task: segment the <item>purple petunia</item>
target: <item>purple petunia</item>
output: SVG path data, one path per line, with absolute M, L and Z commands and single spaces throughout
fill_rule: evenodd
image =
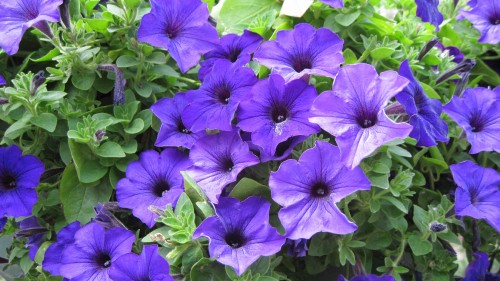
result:
M 76 221 L 68 225 L 61 229 L 57 235 L 57 241 L 49 246 L 46 250 L 42 265 L 43 269 L 47 271 L 56 276 L 60 275 L 60 269 L 62 262 L 62 256 L 64 251 L 69 245 L 73 244 L 74 240 L 75 233 L 81 228 L 80 222 Z
M 0 86 L 3 86 L 7 84 L 6 80 L 5 79 L 1 74 L 0 77 Z
M 3 217 L 1 218 L 0 219 L 0 233 L 2 232 L 8 220 L 8 218 L 7 217 Z
M 186 154 L 174 148 L 168 148 L 160 153 L 151 150 L 141 153 L 139 160 L 130 163 L 127 168 L 126 173 L 126 178 L 121 179 L 117 184 L 116 189 L 117 202 L 120 207 L 125 208 L 132 209 L 133 215 L 150 227 L 155 224 L 155 220 L 158 216 L 147 209 L 152 205 L 163 209 L 168 204 L 175 205 L 179 197 L 184 190 L 183 185 L 183 179 L 180 172 L 186 169 L 190 166 L 190 162 Z
M 258 164 L 259 160 L 249 149 L 248 144 L 243 141 L 237 131 L 235 130 L 231 132 L 221 132 L 215 135 L 208 135 L 198 140 L 191 149 L 189 157 L 193 164 L 191 168 L 187 170 L 188 175 L 194 179 L 205 193 L 212 203 L 218 203 L 218 198 L 225 186 L 232 182 L 236 181 L 238 175 L 244 168 Z
M 307 136 L 319 132 L 320 128 L 315 124 L 309 122 L 308 119 L 311 116 L 309 111 L 312 103 L 317 96 L 315 88 L 302 80 L 295 80 L 285 84 L 285 80 L 280 75 L 270 75 L 269 79 L 260 80 L 252 89 L 252 98 L 241 102 L 240 107 L 237 113 L 238 125 L 241 129 L 247 132 L 251 132 L 251 139 L 254 144 L 260 146 L 267 155 L 275 155 L 278 145 L 296 136 Z
M 106 230 L 100 225 L 96 223 L 90 223 L 77 231 L 74 237 L 74 243 L 66 247 L 63 253 L 62 262 L 60 269 L 60 274 L 64 277 L 76 281 L 96 280 L 105 281 L 112 280 L 109 276 L 109 271 L 114 262 L 120 257 L 131 252 L 132 246 L 135 240 L 135 235 L 130 231 L 120 228 L 115 228 Z
M 298 161 L 294 160 L 288 160 L 282 163 L 277 171 L 271 173 L 269 184 L 273 200 L 284 207 L 279 211 L 279 218 L 286 231 L 286 237 L 290 239 L 308 239 L 318 232 L 326 232 L 338 234 L 346 234 L 354 232 L 357 228 L 338 208 L 336 204 L 349 195 L 359 190 L 369 190 L 371 186 L 370 182 L 358 166 L 351 170 L 340 162 L 340 152 L 338 148 L 326 142 L 317 141 L 314 147 L 304 152 Z
M 276 41 L 268 41 L 264 42 L 254 55 L 254 60 L 267 67 L 272 69 L 273 73 L 283 76 L 287 82 L 296 79 L 313 75 L 335 78 L 344 59 L 342 55 L 343 40 L 340 39 L 337 34 L 326 28 L 320 28 L 316 30 L 312 25 L 306 23 L 296 24 L 294 30 L 284 30 L 277 32 Z
M 357 166 L 362 160 L 384 144 L 393 140 L 407 137 L 413 128 L 405 123 L 395 123 L 384 113 L 384 107 L 390 99 L 405 88 L 409 81 L 394 71 L 385 71 L 378 75 L 374 67 L 368 64 L 345 65 L 340 71 L 331 91 L 323 92 L 314 102 L 311 110 L 313 117 L 308 120 L 314 123 L 319 124 L 323 129 L 335 136 L 341 153 L 342 162 L 351 168 Z
M 179 66 L 182 73 L 187 71 L 199 62 L 201 54 L 205 53 L 215 48 L 219 40 L 216 29 L 208 23 L 209 12 L 206 4 L 198 0 L 151 0 L 151 12 L 143 16 L 138 32 L 138 37 L 139 41 L 148 43 L 154 46 L 166 49 Z
M 452 61 L 458 64 L 464 60 L 464 55 L 460 50 L 459 48 L 452 46 L 447 46 L 445 47 L 441 42 L 437 42 L 435 46 L 436 47 L 442 51 L 443 53 L 446 52 L 448 56 L 453 56 L 453 60 Z
M 33 262 L 36 255 L 43 241 L 44 234 L 48 231 L 45 227 L 41 227 L 36 217 L 32 216 L 22 220 L 19 224 L 20 230 L 16 233 L 15 237 L 21 237 L 28 238 L 28 240 L 24 247 L 29 248 L 28 256 Z
M 443 22 L 444 16 L 440 13 L 438 8 L 439 4 L 439 0 L 415 0 L 417 7 L 416 15 L 420 18 L 425 22 L 429 22 L 430 23 L 436 27 L 436 30 L 439 30 L 439 25 Z
M 206 131 L 192 132 L 187 127 L 182 120 L 181 115 L 188 103 L 186 99 L 185 93 L 178 93 L 172 98 L 163 98 L 151 106 L 151 111 L 161 120 L 161 126 L 154 146 L 164 147 L 167 146 L 184 147 L 190 149 L 196 140 L 202 136 L 206 135 Z
M 457 187 L 455 194 L 455 206 L 456 214 L 460 216 L 469 216 L 478 219 L 484 219 L 500 233 L 500 191 L 498 187 L 500 183 L 500 175 L 493 168 L 484 168 L 470 161 L 465 161 L 458 164 L 450 165 L 450 169 Z
M 481 33 L 481 36 L 477 42 L 491 44 L 496 44 L 500 42 L 500 2 L 493 0 L 484 0 L 482 1 L 478 1 L 471 5 L 472 9 L 469 11 L 464 10 L 460 10 L 460 16 L 469 20 L 477 30 Z
M 438 143 L 436 141 L 447 142 L 448 140 L 447 136 L 448 130 L 447 124 L 439 117 L 442 111 L 442 103 L 438 100 L 428 98 L 422 87 L 413 75 L 407 59 L 401 63 L 399 70 L 399 74 L 409 80 L 411 82 L 404 88 L 405 89 L 394 97 L 403 105 L 410 119 L 409 123 L 414 127 L 409 136 L 416 139 L 418 146 L 434 146 Z
M 354 277 L 351 279 L 350 280 L 351 281 L 395 281 L 395 279 L 393 276 L 387 275 L 378 276 L 373 274 L 365 274 L 361 275 L 358 275 Z M 348 280 L 350 279 L 347 279 L 343 276 L 341 274 L 338 278 L 338 281 L 350 281 Z
M 468 142 L 472 145 L 469 153 L 474 154 L 484 151 L 493 151 L 500 152 L 500 86 L 492 90 L 485 88 L 479 87 L 466 90 L 461 98 L 454 96 L 449 103 L 444 106 L 444 110 L 458 125 L 464 129 Z
M 157 245 L 150 245 L 148 246 L 144 246 L 141 255 L 139 255 L 132 253 L 126 254 L 118 258 L 112 265 L 109 272 L 109 275 L 112 280 L 129 281 L 140 281 L 144 280 L 165 281 L 171 281 L 175 280 L 169 275 L 169 264 L 159 253 Z
M 240 102 L 249 97 L 251 88 L 258 80 L 252 69 L 240 66 L 227 61 L 218 61 L 213 65 L 213 69 L 206 77 L 199 89 L 187 92 L 186 97 L 189 103 L 185 108 L 182 114 L 182 120 L 187 127 L 194 132 L 204 131 L 206 129 L 217 129 L 223 131 L 231 131 L 232 127 L 231 123 Z
M 487 254 L 482 252 L 477 252 L 473 254 L 474 258 L 475 258 L 474 261 L 470 262 L 466 269 L 464 279 L 463 277 L 462 281 L 470 281 L 485 280 L 486 273 L 488 272 L 488 268 L 490 263 L 489 258 Z
M 15 144 L 7 147 L 0 147 L 0 216 L 7 216 L 18 217 L 31 215 L 32 209 L 38 198 L 35 188 L 39 185 L 40 178 L 44 171 L 44 166 L 42 162 L 34 156 L 30 155 L 22 156 L 21 150 Z
M 330 6 L 334 8 L 343 8 L 344 6 L 343 0 L 319 0 L 319 2 L 321 2 Z
M 50 37 L 53 36 L 47 22 L 58 22 L 60 18 L 58 7 L 62 4 L 63 0 L 11 0 L 0 2 L 0 32 L 0 46 L 7 54 L 12 55 L 18 53 L 19 45 L 24 34 L 29 27 L 35 27 Z
M 232 34 L 228 34 L 220 38 L 220 45 L 215 49 L 209 52 L 204 55 L 204 61 L 200 63 L 201 67 L 198 74 L 200 80 L 204 80 L 204 78 L 211 70 L 215 62 L 220 61 L 227 61 L 242 66 L 250 62 L 251 56 L 259 46 L 263 39 L 259 34 L 246 30 L 245 29 L 242 35 Z
M 231 266 L 239 276 L 254 262 L 261 256 L 269 256 L 279 252 L 282 246 L 285 242 L 285 238 L 278 233 L 276 229 L 269 224 L 269 218 L 270 204 L 262 198 L 252 196 L 241 202 L 236 199 L 227 197 L 220 198 L 219 202 L 215 207 L 216 216 L 209 217 L 202 222 L 195 231 L 193 235 L 193 239 L 197 239 L 203 236 L 209 239 L 209 250 L 210 256 L 223 264 Z

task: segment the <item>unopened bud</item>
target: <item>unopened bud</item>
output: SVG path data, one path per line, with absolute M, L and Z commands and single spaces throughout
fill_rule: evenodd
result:
M 45 83 L 46 79 L 44 76 L 44 71 L 42 70 L 43 71 L 39 71 L 33 78 L 31 82 L 30 91 L 32 95 L 34 95 L 40 86 L 44 83 Z
M 443 231 L 446 230 L 447 226 L 444 224 L 434 221 L 429 225 L 429 229 L 433 232 L 434 232 L 438 233 Z
M 125 101 L 125 88 L 126 80 L 121 70 L 114 64 L 100 64 L 102 65 L 98 65 L 97 69 L 100 70 L 104 71 L 113 72 L 115 73 L 115 79 L 114 94 L 113 98 L 114 102 L 114 105 L 119 105 L 124 103 Z
M 438 39 L 437 38 L 433 38 L 425 45 L 418 55 L 417 59 L 420 61 L 421 60 L 422 60 L 425 55 L 438 43 Z
M 100 129 L 95 132 L 94 137 L 95 142 L 99 142 L 102 141 L 106 133 L 106 132 Z
M 151 204 L 148 208 L 148 210 L 159 216 L 163 216 L 165 214 L 163 210 L 156 206 L 152 205 Z

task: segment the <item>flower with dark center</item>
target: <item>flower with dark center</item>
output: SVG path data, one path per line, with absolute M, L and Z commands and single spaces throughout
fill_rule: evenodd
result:
M 460 216 L 469 216 L 476 219 L 485 219 L 496 231 L 500 233 L 500 192 L 499 188 L 500 182 L 500 175 L 493 168 L 484 168 L 470 161 L 465 161 L 458 164 L 450 165 L 450 169 L 457 187 L 455 194 L 455 206 L 456 214 Z
M 470 21 L 475 28 L 481 33 L 481 37 L 478 40 L 478 42 L 488 44 L 496 44 L 500 42 L 500 2 L 495 0 L 483 1 L 478 1 L 473 5 L 471 10 L 467 11 L 462 9 L 460 11 L 460 16 Z
M 235 270 L 238 275 L 242 275 L 249 266 L 262 256 L 270 256 L 280 251 L 281 247 L 285 242 L 285 238 L 278 233 L 276 229 L 269 224 L 269 219 L 270 203 L 266 202 L 263 198 L 252 196 L 241 202 L 231 197 L 223 197 L 219 199 L 219 203 L 215 205 L 215 210 L 216 216 L 209 217 L 202 222 L 195 231 L 193 235 L 193 239 L 197 239 L 201 237 L 206 237 L 209 241 L 209 249 L 210 257 L 225 265 L 231 266 Z
M 266 41 L 262 45 L 255 53 L 254 60 L 267 67 L 272 69 L 272 72 L 283 76 L 287 82 L 296 79 L 313 75 L 323 76 L 335 78 L 339 70 L 340 64 L 344 62 L 342 52 L 343 41 L 333 32 L 326 28 L 320 28 L 316 30 L 312 25 L 305 23 L 301 23 L 296 25 L 293 30 L 282 30 L 277 33 L 276 41 Z
M 42 266 L 44 270 L 49 272 L 53 275 L 60 275 L 60 269 L 62 261 L 62 257 L 64 249 L 70 245 L 74 243 L 74 238 L 75 234 L 81 227 L 80 222 L 76 221 L 76 222 L 71 223 L 61 229 L 57 235 L 57 241 L 49 246 L 46 251 L 43 261 Z
M 208 21 L 209 13 L 207 5 L 199 0 L 151 0 L 151 12 L 143 16 L 138 31 L 138 39 L 139 41 L 148 43 L 156 47 L 161 47 L 167 50 L 171 56 L 177 63 L 182 73 L 187 71 L 198 63 L 202 54 L 214 49 L 219 41 L 218 35 L 216 30 Z
M 314 87 L 309 85 L 302 80 L 295 80 L 285 84 L 285 80 L 279 75 L 272 74 L 269 78 L 259 81 L 252 89 L 252 96 L 241 103 L 237 113 L 238 127 L 247 132 L 251 132 L 251 137 L 252 143 L 262 148 L 266 155 L 275 155 L 278 145 L 292 137 L 301 136 L 308 136 L 320 131 L 320 127 L 307 120 L 311 116 L 309 110 L 314 99 L 317 95 Z
M 47 22 L 58 22 L 60 18 L 58 7 L 63 3 L 63 0 L 10 0 L 8 1 L 0 1 L 0 47 L 9 55 L 16 54 L 19 48 L 19 45 L 24 34 L 30 27 L 35 27 L 52 39 L 53 35 Z
M 428 98 L 419 82 L 413 76 L 411 69 L 407 60 L 406 60 L 401 63 L 399 71 L 400 75 L 408 79 L 411 82 L 399 93 L 395 97 L 404 107 L 408 116 L 410 117 L 410 123 L 413 127 L 413 128 L 409 136 L 416 139 L 418 146 L 424 146 L 428 147 L 437 145 L 437 141 L 446 142 L 448 141 L 447 135 L 448 131 L 448 125 L 440 117 L 442 110 L 442 103 L 438 100 Z
M 282 163 L 277 171 L 271 173 L 269 184 L 273 200 L 284 207 L 279 211 L 279 218 L 286 231 L 286 237 L 290 239 L 308 239 L 318 232 L 326 232 L 338 234 L 346 234 L 354 232 L 357 228 L 339 209 L 336 204 L 349 195 L 359 190 L 370 190 L 371 183 L 359 167 L 351 169 L 340 162 L 340 153 L 339 148 L 323 141 L 317 141 L 314 147 L 305 151 L 300 157 L 298 161 L 290 159 Z
M 144 281 L 148 280 L 163 281 L 171 281 L 175 280 L 169 275 L 170 270 L 168 262 L 162 256 L 159 252 L 157 245 L 148 245 L 143 247 L 141 255 L 138 255 L 134 253 L 125 254 L 114 261 L 111 268 L 110 267 L 109 275 L 112 280 L 129 281 Z
M 132 209 L 133 215 L 140 219 L 144 223 L 151 227 L 155 224 L 155 219 L 159 216 L 148 210 L 150 205 L 163 208 L 168 204 L 175 205 L 179 197 L 183 191 L 183 179 L 180 172 L 186 169 L 190 166 L 190 162 L 186 154 L 174 148 L 168 148 L 159 153 L 151 150 L 141 153 L 139 160 L 131 162 L 128 166 L 126 172 L 126 177 L 117 182 L 116 193 L 118 205 L 123 208 Z
M 22 156 L 21 150 L 15 144 L 7 147 L 0 147 L 0 216 L 10 216 L 15 217 L 28 216 L 32 214 L 32 208 L 37 200 L 37 193 L 35 189 L 39 184 L 40 178 L 44 171 L 44 166 L 42 162 L 34 156 L 30 155 Z
M 423 22 L 428 22 L 435 26 L 437 31 L 438 29 L 439 31 L 439 26 L 443 21 L 444 17 L 443 16 L 440 12 L 438 8 L 439 4 L 439 0 L 415 0 L 417 7 L 416 13 L 417 17 L 421 18 Z
M 189 103 L 184 110 L 182 114 L 182 118 L 183 122 L 190 131 L 197 132 L 207 129 L 226 131 L 232 131 L 232 121 L 240 102 L 249 97 L 251 88 L 258 80 L 253 71 L 249 68 L 244 67 L 225 61 L 217 61 L 213 66 L 212 71 L 208 73 L 199 89 L 187 92 L 186 97 Z
M 164 98 L 152 105 L 150 109 L 161 121 L 161 126 L 155 144 L 155 146 L 163 147 L 170 146 L 184 147 L 189 149 L 197 139 L 207 134 L 204 130 L 197 132 L 192 132 L 187 128 L 182 120 L 181 115 L 188 103 L 186 99 L 185 93 L 176 93 L 173 98 Z
M 120 228 L 114 228 L 106 230 L 99 224 L 95 223 L 91 223 L 76 231 L 74 238 L 74 242 L 64 248 L 61 260 L 60 273 L 63 277 L 73 280 L 111 280 L 109 276 L 109 272 L 115 261 L 120 257 L 131 252 L 135 237 L 133 232 Z
M 215 62 L 220 61 L 226 61 L 242 66 L 250 62 L 251 56 L 259 46 L 263 39 L 260 35 L 247 30 L 245 30 L 242 35 L 232 34 L 228 34 L 220 38 L 220 44 L 214 50 L 210 51 L 204 55 L 204 61 L 200 63 L 201 67 L 198 73 L 199 80 L 204 80 L 204 78 L 212 69 Z
M 384 113 L 384 107 L 392 97 L 403 90 L 408 85 L 408 80 L 392 70 L 383 72 L 379 76 L 373 66 L 366 64 L 353 64 L 344 66 L 340 71 L 331 91 L 324 92 L 316 98 L 311 109 L 311 122 L 318 124 L 325 130 L 336 137 L 336 141 L 340 149 L 342 161 L 349 167 L 355 167 L 365 158 L 385 143 L 397 139 L 403 139 L 408 136 L 413 127 L 405 123 L 395 123 Z
M 187 170 L 188 175 L 194 179 L 200 186 L 211 202 L 217 203 L 220 195 L 225 186 L 232 182 L 236 181 L 238 175 L 244 168 L 255 165 L 259 163 L 259 159 L 250 151 L 247 143 L 243 142 L 237 130 L 229 132 L 221 132 L 215 135 L 208 135 L 199 139 L 193 146 L 190 152 L 189 157 L 193 164 L 191 168 Z
M 491 151 L 500 152 L 500 87 L 497 87 L 493 90 L 479 87 L 477 88 L 471 88 L 466 90 L 461 98 L 454 96 L 449 103 L 444 106 L 444 111 L 465 131 L 467 139 L 471 145 L 470 154 L 475 154 L 484 151 Z

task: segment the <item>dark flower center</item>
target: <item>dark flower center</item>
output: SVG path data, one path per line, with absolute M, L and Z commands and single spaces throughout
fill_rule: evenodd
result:
M 484 125 L 482 121 L 481 123 L 481 119 L 479 115 L 477 114 L 473 116 L 472 117 L 470 120 L 470 124 L 472 132 L 476 132 L 474 133 L 480 132 L 484 129 Z
M 178 24 L 168 23 L 165 32 L 168 38 L 173 39 L 178 35 L 181 29 L 181 28 Z
M 374 126 L 377 122 L 378 120 L 376 115 L 374 114 L 360 114 L 356 119 L 357 122 L 360 127 L 364 128 L 368 128 Z
M 106 253 L 99 253 L 96 258 L 96 263 L 103 268 L 109 268 L 111 265 L 111 257 Z
M 230 156 L 229 156 L 222 160 L 221 165 L 222 170 L 229 173 L 230 172 L 232 171 L 234 167 L 234 163 Z
M 225 241 L 228 245 L 234 249 L 240 248 L 241 247 L 245 245 L 246 241 L 246 239 L 240 231 L 233 230 L 235 231 L 228 232 L 225 236 Z
M 225 83 L 221 83 L 220 85 L 215 86 L 213 90 L 218 101 L 223 104 L 228 104 L 231 96 L 231 87 Z
M 0 177 L 0 189 L 6 190 L 10 190 L 16 188 L 17 185 L 16 180 L 13 176 L 7 173 L 6 174 L 2 174 Z
M 177 122 L 177 130 L 182 133 L 187 134 L 191 134 L 192 132 L 185 127 L 181 119 L 180 118 Z
M 311 69 L 312 67 L 312 62 L 313 60 L 310 54 L 298 54 L 292 57 L 291 65 L 293 69 L 297 72 L 300 72 L 306 69 Z
M 500 18 L 498 18 L 494 17 L 490 19 L 491 24 L 496 25 L 500 25 Z
M 233 63 L 236 62 L 236 61 L 241 53 L 242 50 L 239 48 L 235 47 L 234 49 L 233 47 L 227 55 L 226 58 Z
M 321 198 L 326 197 L 330 195 L 330 190 L 328 186 L 328 185 L 323 182 L 318 182 L 314 184 L 311 189 L 311 195 L 316 198 Z
M 284 106 L 280 105 L 277 105 L 272 108 L 272 110 L 271 115 L 272 119 L 275 123 L 279 123 L 283 122 L 289 117 L 289 113 L 288 109 Z
M 153 194 L 154 194 L 158 197 L 162 197 L 164 193 L 170 190 L 170 186 L 168 182 L 163 179 L 162 179 L 155 181 L 152 188 Z

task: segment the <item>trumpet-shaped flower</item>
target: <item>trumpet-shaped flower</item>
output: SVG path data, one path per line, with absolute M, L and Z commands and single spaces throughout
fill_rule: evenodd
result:
M 420 18 L 425 22 L 428 22 L 435 26 L 437 31 L 439 29 L 439 25 L 443 22 L 444 17 L 443 16 L 439 11 L 438 7 L 439 3 L 439 0 L 415 0 L 417 7 L 416 15 Z
M 496 44 L 500 42 L 500 2 L 493 0 L 491 1 L 475 1 L 472 5 L 468 4 L 473 8 L 470 11 L 460 10 L 460 16 L 469 20 L 473 25 L 481 34 L 481 36 L 478 41 L 481 43 Z
M 60 275 L 60 269 L 62 262 L 62 256 L 65 249 L 70 245 L 74 243 L 74 238 L 75 234 L 81 227 L 81 223 L 77 221 L 67 225 L 61 229 L 57 235 L 57 241 L 49 246 L 46 250 L 42 265 L 43 269 L 49 272 L 53 275 Z

